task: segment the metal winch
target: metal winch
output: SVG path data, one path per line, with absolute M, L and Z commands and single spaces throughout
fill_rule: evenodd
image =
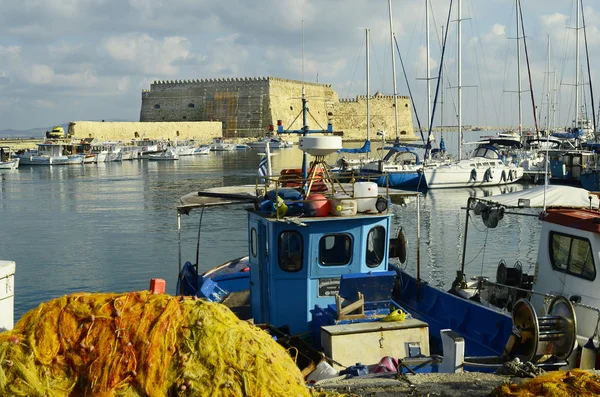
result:
M 545 315 L 538 317 L 531 302 L 525 299 L 519 299 L 515 304 L 512 311 L 513 327 L 513 333 L 508 342 L 505 350 L 506 354 L 512 357 L 518 357 L 523 361 L 540 362 L 550 357 L 564 361 L 571 353 L 575 346 L 577 336 L 576 332 L 577 326 L 575 310 L 571 302 L 563 296 L 556 296 L 551 302 Z

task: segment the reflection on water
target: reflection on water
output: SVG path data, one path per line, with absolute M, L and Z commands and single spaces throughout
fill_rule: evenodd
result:
M 3 221 L 0 230 L 0 258 L 17 262 L 15 308 L 17 318 L 43 301 L 75 291 L 124 291 L 147 289 L 150 278 L 157 277 L 166 279 L 168 291 L 174 292 L 177 273 L 177 235 L 175 203 L 179 197 L 191 191 L 209 187 L 253 183 L 260 157 L 255 151 L 212 153 L 208 156 L 183 157 L 177 162 L 135 161 L 131 162 L 45 167 L 24 166 L 15 172 L 0 173 L 0 213 Z M 471 195 L 483 196 L 524 188 L 516 184 L 500 189 L 437 190 L 425 193 L 421 200 L 421 261 L 423 278 L 439 286 L 449 286 L 461 261 L 465 216 L 463 207 Z M 493 276 L 499 259 L 504 259 L 511 266 L 518 257 L 526 270 L 535 260 L 537 246 L 536 219 L 506 222 L 488 231 L 480 220 L 473 219 L 469 225 L 466 261 L 469 275 L 487 274 Z M 247 216 L 242 207 L 208 209 L 204 214 L 200 254 L 201 269 L 207 269 L 247 252 Z M 403 227 L 409 243 L 409 253 L 406 265 L 410 272 L 416 271 L 416 204 L 414 200 L 406 205 L 392 207 L 395 228 Z M 183 259 L 192 261 L 196 254 L 197 217 L 193 214 L 182 218 Z M 289 167 L 300 167 L 303 153 L 295 148 L 276 151 L 273 160 L 273 171 Z

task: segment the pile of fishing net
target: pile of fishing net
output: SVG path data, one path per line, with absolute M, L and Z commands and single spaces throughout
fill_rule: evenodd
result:
M 250 324 L 240 320 L 225 306 L 200 300 L 146 292 L 118 294 L 104 293 L 70 295 L 44 303 L 24 316 L 11 331 L 0 334 L 0 396 L 128 396 L 310 396 L 311 392 L 305 385 L 301 372 L 287 353 L 269 334 Z
M 569 371 L 553 371 L 526 381 L 519 385 L 513 384 L 505 384 L 494 390 L 493 395 L 498 396 L 532 397 L 537 396 L 560 397 L 588 397 L 600 395 L 600 377 L 583 370 L 573 370 Z

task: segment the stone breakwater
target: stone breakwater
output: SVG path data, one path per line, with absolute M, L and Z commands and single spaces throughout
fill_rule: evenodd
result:
M 68 135 L 80 138 L 95 138 L 101 141 L 128 141 L 145 138 L 151 139 L 174 140 L 192 139 L 202 142 L 209 142 L 215 137 L 220 137 L 222 133 L 222 123 L 217 121 L 209 122 L 105 122 L 83 121 L 74 121 L 69 124 Z

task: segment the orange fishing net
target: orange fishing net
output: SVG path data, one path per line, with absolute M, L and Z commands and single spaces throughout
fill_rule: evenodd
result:
M 240 321 L 226 306 L 194 299 L 152 294 L 148 292 L 120 293 L 75 294 L 50 301 L 29 312 L 18 322 L 13 330 L 0 334 L 0 396 L 128 396 L 311 396 L 299 370 L 284 349 L 265 332 L 246 322 Z
M 512 384 L 505 384 L 495 389 L 492 395 L 499 396 L 532 397 L 538 396 L 559 397 L 590 397 L 600 395 L 600 377 L 583 370 L 573 370 L 569 371 L 553 371 L 524 382 L 520 385 Z

